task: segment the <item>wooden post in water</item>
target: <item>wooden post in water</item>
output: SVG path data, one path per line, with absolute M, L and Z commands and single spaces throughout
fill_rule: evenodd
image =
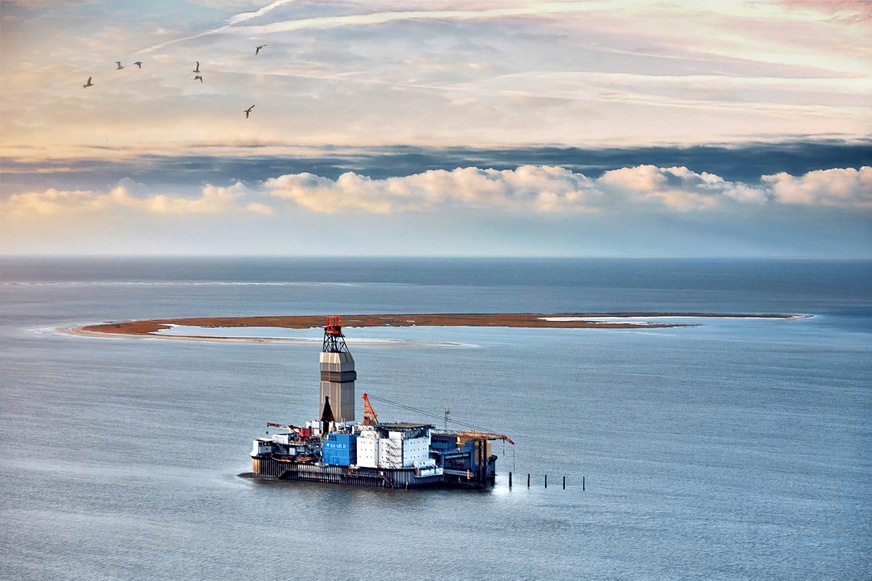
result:
M 547 490 L 547 483 L 548 485 L 547 477 L 547 473 L 544 478 L 545 487 Z
M 585 478 L 583 475 L 582 484 L 583 485 L 582 487 L 583 492 L 585 489 Z
M 531 476 L 529 472 L 528 474 L 527 485 L 529 489 L 530 487 L 530 478 Z
M 563 476 L 563 487 L 564 491 L 566 487 L 566 478 L 567 477 Z
M 513 473 L 509 472 L 509 483 L 508 485 L 511 490 L 512 484 L 512 474 Z

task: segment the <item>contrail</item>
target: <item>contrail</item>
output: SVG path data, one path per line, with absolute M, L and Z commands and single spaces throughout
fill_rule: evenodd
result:
M 410 20 L 480 20 L 494 18 L 563 14 L 596 11 L 597 4 L 585 4 L 577 5 L 562 3 L 516 8 L 499 8 L 458 10 L 390 11 L 348 15 L 317 17 L 297 20 L 273 22 L 261 25 L 251 25 L 243 28 L 248 32 L 254 34 L 266 34 L 311 29 L 326 29 L 362 25 L 384 24 L 392 22 Z
M 391 11 L 349 15 L 305 18 L 300 20 L 282 21 L 243 27 L 248 33 L 265 34 L 310 29 L 327 29 L 347 26 L 381 24 L 405 20 L 468 20 L 522 16 L 551 15 L 565 13 L 594 12 L 602 8 L 599 2 L 579 4 L 558 2 L 553 4 L 538 4 L 522 7 L 458 10 Z M 276 0 L 266 6 L 255 11 L 241 13 L 229 18 L 223 26 L 188 37 L 171 40 L 140 51 L 144 53 L 153 51 L 169 45 L 221 32 L 235 26 L 265 15 L 279 7 L 295 2 L 297 0 Z
M 255 11 L 241 13 L 229 18 L 223 26 L 190 36 L 171 40 L 137 51 L 140 53 L 148 53 L 170 45 L 195 39 L 225 31 L 235 25 L 246 22 L 264 15 L 279 7 L 296 2 L 296 0 L 276 0 L 273 2 Z
M 268 5 L 255 11 L 242 13 L 230 18 L 227 22 L 230 26 L 262 16 L 281 6 L 295 2 L 297 0 L 276 0 Z

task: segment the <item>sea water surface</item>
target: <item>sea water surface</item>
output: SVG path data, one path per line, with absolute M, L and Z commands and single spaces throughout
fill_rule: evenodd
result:
M 7 579 L 750 579 L 869 579 L 872 571 L 872 262 L 522 259 L 359 259 L 3 258 L 0 262 L 0 509 L 0 577 Z M 298 424 L 317 417 L 320 331 L 295 331 L 299 344 L 198 342 L 167 338 L 99 338 L 62 334 L 57 328 L 109 321 L 171 317 L 452 312 L 644 312 L 701 312 L 812 315 L 801 319 L 703 319 L 696 326 L 661 329 L 345 328 L 358 371 L 357 389 L 406 407 L 373 402 L 380 419 L 443 424 L 446 407 L 452 420 L 507 435 L 516 445 L 496 441 L 498 484 L 487 492 L 381 490 L 245 479 L 252 439 L 267 432 L 266 422 Z

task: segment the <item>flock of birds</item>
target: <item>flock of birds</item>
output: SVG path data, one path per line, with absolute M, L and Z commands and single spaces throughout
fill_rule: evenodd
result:
M 195 73 L 194 80 L 198 80 L 203 84 L 203 78 L 201 74 L 199 61 L 196 61 L 196 66 L 192 72 Z M 94 86 L 91 75 L 88 79 L 83 88 Z M 253 105 L 244 111 L 246 119 L 248 119 L 251 112 L 255 105 Z M 255 55 L 258 55 L 261 50 L 268 45 L 265 44 L 256 46 Z M 124 68 L 121 61 L 116 61 L 116 70 L 120 70 Z M 143 64 L 140 60 L 132 63 L 141 69 Z

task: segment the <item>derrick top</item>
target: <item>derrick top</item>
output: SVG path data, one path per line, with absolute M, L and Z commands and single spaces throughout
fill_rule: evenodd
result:
M 341 326 L 339 323 L 339 316 L 327 316 L 327 325 L 325 328 L 325 334 L 342 335 L 341 330 Z
M 341 330 L 338 316 L 328 316 L 325 331 L 323 343 L 322 352 L 329 353 L 334 353 L 348 352 L 344 337 Z

